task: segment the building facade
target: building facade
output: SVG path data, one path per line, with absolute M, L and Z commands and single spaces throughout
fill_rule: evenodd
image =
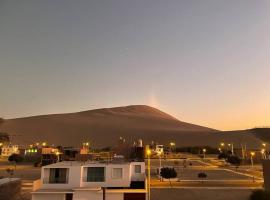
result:
M 13 154 L 20 154 L 19 147 L 18 145 L 13 145 L 9 144 L 11 145 L 6 145 L 2 146 L 1 155 L 7 157 Z
M 145 166 L 144 162 L 111 163 L 93 162 L 77 162 L 67 161 L 53 164 L 42 167 L 41 175 L 41 179 L 34 182 L 34 190 L 32 194 L 32 200 L 104 200 L 102 199 L 111 200 L 145 200 L 147 191 L 145 181 Z

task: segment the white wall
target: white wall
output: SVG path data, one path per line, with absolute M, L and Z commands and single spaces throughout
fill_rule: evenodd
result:
M 144 162 L 131 162 L 133 163 L 113 164 L 102 164 L 104 163 L 87 164 L 83 166 L 79 165 L 59 165 L 55 164 L 42 167 L 41 178 L 41 189 L 70 189 L 82 187 L 129 187 L 131 180 L 136 181 L 144 181 L 145 175 L 145 166 Z M 57 183 L 55 184 L 51 184 L 44 182 L 44 178 L 48 180 L 49 176 L 49 168 L 68 168 L 68 184 L 61 184 Z M 84 182 L 84 178 L 86 178 L 87 174 L 87 167 L 105 167 L 105 182 Z M 123 173 L 122 179 L 113 179 L 112 174 L 113 168 L 123 168 L 122 175 Z M 135 174 L 135 165 L 141 165 L 141 174 Z
M 82 166 L 54 166 L 50 167 L 50 165 L 42 168 L 41 178 L 42 186 L 41 184 L 41 189 L 72 189 L 78 187 L 80 187 L 80 185 L 82 174 Z M 49 169 L 52 168 L 68 168 L 68 183 L 66 184 L 60 184 L 58 183 L 54 184 L 44 183 L 43 180 L 44 178 L 48 179 L 49 178 Z M 46 170 L 47 168 L 48 170 Z
M 145 179 L 145 163 L 143 162 L 132 162 L 131 165 L 130 172 L 131 176 L 131 180 L 134 181 L 144 181 Z M 135 165 L 141 165 L 141 174 L 136 174 L 135 171 Z
M 81 187 L 129 187 L 130 185 L 131 178 L 130 175 L 130 165 L 128 164 L 108 164 L 110 165 L 104 164 L 95 165 L 97 164 L 93 165 L 85 165 L 83 171 L 83 177 L 81 185 Z M 87 175 L 87 167 L 105 167 L 105 182 L 83 182 L 84 179 Z M 122 174 L 123 174 L 122 179 L 113 179 L 112 174 L 113 168 L 121 168 L 123 169 Z

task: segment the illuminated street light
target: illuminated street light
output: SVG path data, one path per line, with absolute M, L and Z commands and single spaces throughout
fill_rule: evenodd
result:
M 204 160 L 206 157 L 206 149 L 204 147 L 203 152 Z
M 44 142 L 43 141 L 42 146 L 47 146 L 47 144 L 48 143 Z
M 148 148 L 146 151 L 147 156 L 148 160 L 147 158 L 148 163 L 147 161 L 148 165 L 148 200 L 150 200 L 150 181 L 151 177 L 149 176 L 151 176 L 150 171 L 150 165 L 151 167 L 150 162 L 151 150 Z
M 57 162 L 61 161 L 60 160 L 60 152 L 58 150 L 55 154 L 57 157 Z
M 220 144 L 221 147 L 224 147 L 225 145 L 224 141 L 223 143 L 222 141 Z
M 266 156 L 265 151 L 266 153 L 265 149 L 261 149 L 262 159 L 266 159 Z
M 262 146 L 265 147 L 266 147 L 266 143 L 262 143 Z
M 251 158 L 251 164 L 253 168 L 254 163 L 253 162 L 253 157 L 255 156 L 255 152 L 250 152 Z
M 159 152 L 157 153 L 159 157 L 159 169 L 161 169 L 161 154 L 163 153 Z
M 175 143 L 174 142 L 170 142 L 170 146 L 175 146 Z
M 3 143 L 0 143 L 0 147 L 3 146 Z
M 170 148 L 171 152 L 173 152 L 173 148 L 176 146 L 175 142 L 170 142 Z

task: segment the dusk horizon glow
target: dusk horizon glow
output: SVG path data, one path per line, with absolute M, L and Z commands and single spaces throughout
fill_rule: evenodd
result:
M 270 37 L 270 1 L 265 0 L 255 1 L 222 1 L 206 0 L 202 2 L 193 0 L 189 1 L 135 1 L 117 0 L 109 2 L 93 1 L 46 1 L 32 0 L 20 1 L 0 0 L 0 117 L 7 119 L 48 114 L 67 113 L 102 108 L 135 105 L 147 105 L 155 107 L 183 121 L 220 130 L 237 130 L 270 125 L 270 84 L 269 80 L 270 70 Z

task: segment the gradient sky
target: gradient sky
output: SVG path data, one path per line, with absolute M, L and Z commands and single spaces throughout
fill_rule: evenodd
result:
M 43 0 L 0 0 L 0 117 L 11 118 L 33 115 L 53 113 L 71 112 L 97 108 L 138 104 L 145 104 L 154 106 L 177 117 L 178 119 L 222 130 L 243 129 L 259 126 L 270 126 L 270 0 L 264 0 L 116 0 Z

